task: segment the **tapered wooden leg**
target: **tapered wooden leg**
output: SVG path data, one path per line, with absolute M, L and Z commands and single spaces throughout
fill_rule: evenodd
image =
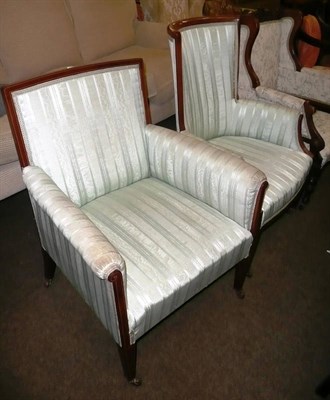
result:
M 236 265 L 235 271 L 234 288 L 238 297 L 242 300 L 245 296 L 245 292 L 244 294 L 243 286 L 248 272 L 249 271 L 251 262 L 250 257 L 249 257 L 239 262 L 240 263 Z
M 48 288 L 51 284 L 55 274 L 56 266 L 55 262 L 53 260 L 46 251 L 42 248 L 42 252 L 44 263 L 44 285 Z
M 108 279 L 113 285 L 117 313 L 120 333 L 121 341 L 121 346 L 118 346 L 119 352 L 124 373 L 130 384 L 137 386 L 141 385 L 142 381 L 136 377 L 137 346 L 136 343 L 132 344 L 130 342 L 126 302 L 122 275 L 119 270 L 115 270 L 109 275 Z
M 135 344 L 127 346 L 123 346 L 123 347 L 118 346 L 118 348 L 122 365 L 124 372 L 125 375 L 129 382 L 130 383 L 136 386 L 140 386 L 142 382 L 142 380 L 136 377 L 136 371 L 137 351 L 137 347 L 136 342 Z
M 247 273 L 246 274 L 247 277 L 252 277 L 253 275 L 253 273 L 252 266 L 255 255 L 260 240 L 261 232 L 263 231 L 259 230 L 254 236 L 254 239 L 251 247 L 250 252 L 248 259 L 249 260 L 248 263 L 249 264 Z
M 319 154 L 314 157 L 312 166 L 308 176 L 306 179 L 305 183 L 299 195 L 298 195 L 295 207 L 301 209 L 303 209 L 305 205 L 309 202 L 311 196 L 316 186 L 318 181 L 321 174 L 321 169 L 322 159 L 320 155 Z

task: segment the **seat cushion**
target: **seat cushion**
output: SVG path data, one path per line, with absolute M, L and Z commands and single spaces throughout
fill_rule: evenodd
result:
M 125 259 L 127 270 L 127 287 L 129 322 L 133 341 L 137 339 L 144 333 L 197 293 L 248 255 L 252 240 L 251 233 L 209 206 L 177 189 L 153 178 L 148 178 L 103 196 L 83 206 L 82 209 L 118 250 Z
M 262 226 L 283 210 L 293 199 L 297 194 L 303 185 L 307 176 L 312 163 L 311 157 L 304 153 L 293 150 L 267 142 L 251 138 L 226 136 L 217 138 L 210 141 L 211 143 L 231 151 L 243 157 L 249 163 L 258 168 L 265 173 L 269 186 L 266 192 L 263 205 L 263 215 Z

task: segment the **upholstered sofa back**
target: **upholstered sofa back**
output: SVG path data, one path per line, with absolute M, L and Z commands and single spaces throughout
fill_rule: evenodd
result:
M 0 7 L 0 24 L 1 28 L 0 43 L 0 85 L 3 85 L 37 76 L 53 70 L 78 65 L 115 59 L 141 57 L 145 61 L 153 123 L 174 114 L 174 96 L 170 57 L 165 24 L 137 21 L 137 12 L 135 0 L 28 0 L 1 0 Z
M 130 46 L 135 45 L 135 34 L 134 23 L 137 11 L 134 1 L 102 1 L 95 7 L 94 1 L 67 0 L 67 3 L 70 8 L 70 12 L 81 55 L 85 63 L 89 63 L 96 59 Z
M 64 0 L 21 1 L 1 0 L 0 21 L 1 30 L 0 41 L 0 53 L 1 67 L 0 84 L 7 84 L 41 74 L 53 69 L 71 65 L 80 65 L 83 61 L 79 49 L 73 23 Z

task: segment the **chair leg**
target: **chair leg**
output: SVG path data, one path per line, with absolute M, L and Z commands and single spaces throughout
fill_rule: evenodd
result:
M 129 382 L 130 383 L 136 386 L 140 386 L 142 382 L 142 380 L 136 377 L 136 370 L 137 350 L 137 346 L 135 342 L 134 344 L 127 346 L 123 345 L 125 346 L 121 347 L 118 344 L 118 348 L 122 365 L 124 372 L 125 375 Z
M 245 295 L 243 288 L 244 283 L 247 275 L 250 269 L 251 261 L 251 257 L 249 257 L 245 259 L 240 261 L 236 266 L 235 270 L 234 287 L 235 290 L 237 295 L 240 299 L 244 299 Z
M 42 248 L 42 252 L 44 264 L 44 285 L 48 288 L 51 284 L 54 277 L 56 268 L 56 264 L 46 251 Z
M 308 203 L 321 174 L 321 169 L 322 159 L 320 155 L 316 155 L 314 158 L 312 166 L 309 174 L 307 178 L 304 186 L 302 190 L 300 195 L 299 195 L 297 207 L 302 210 L 307 203 L 308 205 Z
M 246 274 L 246 276 L 250 278 L 251 277 L 253 276 L 253 272 L 252 268 L 253 260 L 255 256 L 256 251 L 259 243 L 262 230 L 260 229 L 255 233 L 254 238 L 250 251 L 250 253 L 248 258 L 249 260 L 248 264 L 249 264 L 248 270 Z
M 127 312 L 125 293 L 122 274 L 119 270 L 115 270 L 109 275 L 108 280 L 112 283 L 115 297 L 115 301 L 118 319 L 121 341 L 121 346 L 118 345 L 118 348 L 124 373 L 129 382 L 130 383 L 136 386 L 140 386 L 142 382 L 136 375 L 137 347 L 136 343 L 131 344 L 130 341 Z
M 250 251 L 249 256 L 245 259 L 241 260 L 236 266 L 235 271 L 234 288 L 238 297 L 242 300 L 245 296 L 244 292 L 243 287 L 246 277 L 252 277 L 252 262 L 254 258 L 259 242 L 262 230 L 261 229 L 262 212 L 259 212 L 257 220 L 256 218 L 255 224 L 252 231 L 253 235 L 253 242 Z M 264 191 L 263 194 L 259 199 L 259 206 L 261 210 L 264 195 Z M 266 184 L 263 189 L 266 190 L 267 186 Z

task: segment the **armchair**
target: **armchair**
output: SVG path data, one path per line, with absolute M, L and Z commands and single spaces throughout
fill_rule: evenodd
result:
M 246 98 L 253 98 L 275 103 L 281 103 L 301 110 L 305 117 L 303 123 L 303 136 L 311 151 L 315 154 L 320 153 L 319 168 L 324 167 L 330 160 L 330 68 L 315 66 L 311 68 L 301 66 L 294 50 L 294 39 L 302 22 L 302 14 L 296 10 L 284 10 L 277 19 L 267 20 L 260 23 L 260 29 L 252 48 L 251 61 L 254 70 L 259 80 L 254 82 L 249 77 L 242 63 L 239 87 L 239 96 Z M 242 55 L 246 51 L 248 33 L 242 31 Z M 313 106 L 313 110 L 306 111 L 306 108 L 310 108 L 309 103 Z M 244 26 L 245 31 L 249 28 Z
M 260 225 L 262 200 L 267 183 L 265 175 L 242 159 L 214 147 L 190 135 L 179 134 L 162 127 L 151 125 L 144 69 L 141 58 L 72 68 L 8 86 L 4 91 L 8 114 L 38 228 L 44 260 L 46 286 L 50 285 L 57 265 L 94 311 L 117 343 L 125 375 L 130 382 L 137 385 L 141 382 L 136 376 L 136 361 L 137 341 L 149 330 L 217 278 L 236 265 L 234 286 L 240 295 L 250 260 L 249 253 L 254 231 Z
M 263 207 L 262 227 L 272 220 L 294 200 L 304 185 L 312 164 L 311 154 L 302 141 L 300 128 L 302 116 L 298 110 L 254 100 L 237 100 L 237 88 L 239 57 L 239 42 L 240 28 L 243 17 L 232 15 L 196 18 L 175 22 L 169 25 L 168 29 L 174 74 L 176 97 L 178 131 L 183 132 L 187 129 L 191 133 L 222 149 L 238 155 L 265 173 L 269 186 L 266 192 Z M 252 30 L 256 28 L 254 15 L 246 15 L 244 20 Z M 246 70 L 252 69 L 247 61 Z M 244 60 L 249 61 L 247 53 Z

